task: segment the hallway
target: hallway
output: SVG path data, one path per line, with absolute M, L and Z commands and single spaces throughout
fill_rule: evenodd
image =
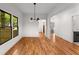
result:
M 37 36 L 36 38 L 32 37 L 25 37 L 23 38 L 10 49 L 6 54 L 7 55 L 78 55 L 79 53 L 79 46 L 78 46 L 73 43 L 69 43 L 71 42 L 66 41 L 61 38 L 57 36 L 56 37 L 55 42 L 54 42 L 51 40 L 47 39 L 44 35 L 44 34 L 41 33 L 41 36 L 38 38 Z

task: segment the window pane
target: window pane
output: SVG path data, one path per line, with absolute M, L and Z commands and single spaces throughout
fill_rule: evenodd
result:
M 13 37 L 16 37 L 18 34 L 18 17 L 13 16 Z
M 5 26 L 10 26 L 10 15 L 6 13 L 5 14 Z
M 11 15 L 5 12 L 0 11 L 2 12 L 1 13 L 0 18 L 1 16 L 0 23 L 1 23 L 0 28 L 0 44 L 2 44 L 7 41 L 11 39 L 12 37 L 11 22 Z

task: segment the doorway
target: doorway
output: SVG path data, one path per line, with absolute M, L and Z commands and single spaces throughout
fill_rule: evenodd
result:
M 42 33 L 40 34 L 46 36 L 46 20 L 39 20 L 39 33 Z

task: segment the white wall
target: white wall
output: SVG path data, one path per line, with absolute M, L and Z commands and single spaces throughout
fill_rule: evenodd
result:
M 79 4 L 76 4 L 74 7 L 70 8 L 66 9 L 68 10 L 63 10 L 63 11 L 58 13 L 58 14 L 53 15 L 51 19 L 54 17 L 55 23 L 55 33 L 59 36 L 70 42 L 73 42 L 73 37 L 72 24 L 72 16 L 77 15 L 79 15 Z
M 52 9 L 52 11 L 48 14 L 47 19 L 46 23 L 47 21 L 46 25 L 47 23 L 47 37 L 50 38 L 50 22 L 52 17 L 58 14 L 71 8 L 75 6 L 75 4 L 65 3 L 61 3 L 57 6 L 55 7 L 57 8 Z M 57 20 L 57 22 L 58 22 L 58 21 Z
M 23 18 L 21 13 L 13 6 L 10 4 L 0 4 L 0 9 L 1 9 L 14 15 L 18 17 L 19 29 L 19 35 L 16 37 L 1 45 L 0 46 L 0 54 L 5 54 L 5 52 L 9 50 L 17 41 L 19 41 L 22 36 L 22 19 L 23 21 L 22 17 Z
M 30 21 L 30 17 L 33 17 L 33 15 L 27 15 L 24 17 L 23 24 L 23 37 L 39 37 L 39 23 L 34 21 L 35 22 Z M 36 15 L 41 19 L 46 19 L 46 15 Z

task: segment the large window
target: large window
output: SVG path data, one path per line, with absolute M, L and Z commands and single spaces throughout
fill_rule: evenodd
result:
M 11 37 L 16 37 L 18 34 L 18 17 L 14 16 L 9 13 L 6 12 L 2 10 L 0 10 L 0 45 L 11 39 L 13 38 Z M 12 17 L 13 17 L 13 18 L 12 19 Z M 12 31 L 12 29 L 13 29 L 13 30 Z M 13 33 L 12 34 L 12 32 L 13 32 Z

